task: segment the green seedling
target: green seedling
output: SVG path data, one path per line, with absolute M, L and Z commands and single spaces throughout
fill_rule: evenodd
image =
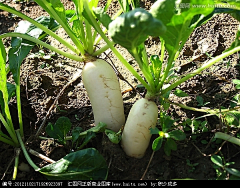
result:
M 80 120 L 77 114 L 74 115 L 76 120 L 79 121 L 80 121 Z
M 187 165 L 192 168 L 188 170 L 190 171 L 188 171 L 189 173 L 194 172 L 196 166 L 200 164 L 198 163 L 191 163 L 189 159 L 186 159 Z
M 51 124 L 50 122 L 46 127 L 46 133 L 52 138 L 57 139 L 60 143 L 65 145 L 66 143 L 66 138 L 67 134 L 70 130 L 72 126 L 71 121 L 66 117 L 60 117 L 53 126 L 52 122 Z
M 112 130 L 105 129 L 107 125 L 101 122 L 97 125 L 85 131 L 80 127 L 74 127 L 71 132 L 71 136 L 67 136 L 67 134 L 70 130 L 72 126 L 70 121 L 69 118 L 65 117 L 59 117 L 55 124 L 49 123 L 46 128 L 46 133 L 52 138 L 57 139 L 55 140 L 61 144 L 62 144 L 66 145 L 67 141 L 72 141 L 72 150 L 79 150 L 86 146 L 89 141 L 94 138 L 95 138 L 97 133 L 110 131 Z M 44 139 L 48 139 L 50 138 L 44 137 L 40 137 L 39 138 Z
M 175 95 L 179 97 L 185 97 L 190 96 L 188 94 L 179 89 L 176 89 L 174 92 Z
M 160 117 L 160 122 L 162 129 L 162 131 L 160 131 L 156 126 L 154 129 L 150 129 L 151 134 L 156 134 L 160 135 L 153 141 L 152 147 L 153 151 L 155 151 L 159 150 L 162 146 L 164 140 L 165 140 L 164 149 L 165 154 L 168 156 L 170 156 L 172 149 L 173 151 L 177 150 L 177 146 L 176 141 L 180 141 L 185 139 L 186 137 L 185 133 L 179 130 L 172 130 L 175 121 L 165 114 L 162 114 L 161 119 Z
M 52 138 L 56 139 L 56 141 L 62 144 L 66 145 L 67 140 L 68 141 L 72 141 L 72 150 L 79 150 L 83 148 L 90 140 L 96 136 L 96 133 L 105 132 L 111 130 L 106 129 L 106 124 L 101 122 L 97 125 L 89 129 L 84 131 L 81 127 L 74 127 L 71 131 L 71 135 L 73 136 L 67 136 L 67 133 L 70 133 L 70 129 L 72 128 L 72 125 L 68 117 L 59 117 L 55 124 L 49 123 L 46 128 L 46 133 Z M 46 137 L 39 136 L 39 138 L 44 139 L 48 139 L 50 138 Z
M 208 122 L 205 120 L 206 121 L 195 120 L 197 119 L 190 120 L 192 119 L 187 119 L 181 124 L 183 127 L 184 131 L 191 131 L 192 134 L 191 137 L 193 140 L 197 140 L 196 139 L 200 133 L 208 132 L 209 130 L 208 126 Z
M 83 147 L 87 145 L 87 144 L 91 139 L 95 138 L 97 133 L 103 132 L 107 130 L 106 127 L 108 126 L 104 123 L 100 122 L 99 124 L 94 127 L 91 128 L 85 131 L 80 127 L 75 127 L 72 131 L 72 136 L 69 136 L 65 138 L 68 140 L 72 140 L 72 146 L 74 150 L 79 150 L 83 148 Z
M 203 98 L 201 96 L 197 96 L 196 99 L 199 104 L 197 105 L 200 106 L 204 106 L 210 103 L 211 102 L 204 102 Z
M 236 94 L 232 99 L 230 103 L 230 108 L 233 108 L 240 104 L 240 94 Z
M 218 155 L 213 155 L 212 157 L 211 155 L 211 160 L 214 164 L 213 167 L 216 171 L 217 176 L 217 180 L 235 179 L 240 179 L 240 171 L 236 169 L 228 167 L 231 165 L 235 164 L 235 162 L 230 162 L 226 163 L 223 157 L 222 157 Z M 230 177 L 228 176 L 231 175 Z
M 118 133 L 117 131 L 117 133 L 111 130 L 106 129 L 105 132 L 105 133 L 109 139 L 112 143 L 117 144 L 121 141 L 122 137 L 122 130 L 120 129 Z

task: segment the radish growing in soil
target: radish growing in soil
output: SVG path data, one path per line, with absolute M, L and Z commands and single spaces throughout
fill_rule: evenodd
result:
M 74 44 L 74 46 L 58 36 L 50 30 L 48 25 L 43 25 L 21 13 L 1 3 L 0 4 L 0 9 L 5 10 L 26 20 L 57 40 L 77 55 L 62 51 L 40 40 L 25 34 L 17 33 L 9 33 L 1 35 L 1 38 L 6 37 L 17 37 L 31 41 L 76 61 L 87 62 L 91 61 L 107 49 L 110 48 L 113 52 L 126 67 L 141 83 L 147 89 L 145 100 L 154 101 L 160 96 L 161 98 L 160 104 L 162 109 L 167 109 L 170 104 L 164 99 L 171 91 L 185 81 L 198 74 L 220 60 L 238 51 L 240 47 L 232 45 L 228 51 L 212 59 L 201 67 L 186 76 L 182 75 L 179 80 L 174 80 L 168 87 L 163 87 L 170 81 L 171 69 L 183 46 L 188 38 L 195 28 L 199 26 L 207 20 L 209 15 L 213 12 L 215 6 L 204 6 L 192 7 L 184 9 L 179 8 L 181 1 L 173 0 L 159 0 L 154 3 L 149 12 L 141 8 L 129 7 L 122 8 L 126 10 L 134 9 L 112 21 L 110 17 L 105 12 L 111 1 L 107 1 L 106 7 L 95 13 L 94 8 L 98 5 L 98 0 L 93 0 L 73 1 L 76 7 L 74 14 L 65 10 L 60 0 L 35 0 L 54 20 L 62 26 Z M 139 66 L 142 72 L 143 78 L 139 74 L 123 57 L 116 49 L 113 42 L 108 39 L 100 26 L 101 21 L 103 26 L 109 30 L 109 35 L 114 41 L 127 49 L 135 59 Z M 160 58 L 156 55 L 152 55 L 149 60 L 144 44 L 148 36 L 160 36 L 161 46 L 161 53 Z M 208 0 L 200 1 L 196 0 L 183 1 L 190 4 L 214 5 L 214 1 Z M 95 47 L 99 42 L 101 38 L 108 44 L 97 51 Z M 133 118 L 129 115 L 125 128 L 127 130 Z M 110 104 L 103 107 L 117 106 L 109 99 Z M 164 57 L 165 47 L 168 53 L 168 58 Z M 150 144 L 147 138 L 144 145 Z M 125 135 L 122 143 L 126 139 L 126 135 L 132 135 L 123 133 Z M 194 108 L 188 107 L 181 105 L 183 107 L 194 110 Z M 143 155 L 143 149 L 137 156 Z M 124 120 L 117 120 L 121 125 Z M 162 66 L 164 58 L 167 62 Z M 128 7 L 128 1 L 124 4 Z M 34 32 L 30 33 L 35 37 Z M 97 32 L 101 37 L 97 37 Z M 72 22 L 70 25 L 68 19 Z M 113 101 L 119 104 L 119 101 Z M 146 129 L 147 134 L 150 131 Z M 151 122 L 155 122 L 154 118 Z M 120 128 L 112 128 L 116 130 Z M 143 135 L 139 140 L 143 139 Z M 108 76 L 103 77 L 108 79 Z M 140 104 L 136 103 L 137 107 Z
M 138 101 L 134 104 L 128 116 L 122 135 L 122 146 L 127 155 L 139 158 L 143 156 L 149 143 L 151 135 L 149 129 L 154 127 L 157 123 L 156 117 L 157 111 L 155 101 L 159 99 L 160 109 L 160 117 L 159 122 L 162 128 L 164 127 L 167 130 L 172 123 L 163 121 L 164 110 L 168 110 L 171 102 L 167 99 L 171 91 L 182 83 L 226 57 L 238 51 L 240 48 L 234 45 L 226 52 L 212 59 L 201 67 L 189 74 L 176 77 L 172 77 L 173 71 L 174 63 L 180 53 L 182 48 L 194 29 L 207 21 L 213 14 L 214 6 L 205 7 L 206 4 L 210 5 L 214 5 L 214 1 L 208 0 L 201 1 L 195 0 L 189 0 L 183 2 L 189 5 L 189 8 L 181 8 L 182 1 L 172 0 L 158 0 L 151 6 L 150 11 L 140 8 L 136 8 L 132 6 L 132 10 L 121 15 L 111 22 L 108 27 L 108 32 L 113 41 L 118 44 L 127 49 L 137 62 L 142 72 L 144 79 L 128 63 L 124 58 L 114 47 L 110 41 L 101 34 L 100 29 L 96 27 L 98 31 L 109 46 L 112 51 L 132 74 L 140 81 L 147 91 L 145 98 Z M 156 36 L 160 38 L 161 46 L 160 56 L 154 55 L 149 56 L 146 51 L 144 43 L 148 36 Z M 171 145 L 173 143 L 170 138 L 166 138 L 170 140 L 167 143 L 168 149 L 176 150 L 175 144 Z M 161 147 L 162 139 L 157 138 L 159 142 L 154 142 L 154 150 Z M 175 135 L 177 131 L 172 134 L 165 134 L 177 139 L 184 138 L 181 133 L 179 137 Z M 178 105 L 184 108 L 198 111 L 198 109 L 180 104 Z M 130 10 L 127 3 L 123 10 Z M 190 6 L 194 4 L 204 5 L 196 7 Z M 182 97 L 181 92 L 174 95 Z M 88 15 L 94 25 L 93 18 L 88 14 Z M 143 107 L 149 103 L 149 109 Z M 168 53 L 166 58 L 165 58 L 165 48 Z M 121 6 L 125 6 L 122 2 Z M 167 62 L 163 61 L 167 58 Z M 205 112 L 211 113 L 209 110 Z M 160 138 L 163 136 L 159 134 Z M 156 146 L 157 143 L 160 147 Z
M 134 56 L 138 63 L 146 79 L 150 84 L 146 84 L 146 81 L 141 83 L 146 86 L 148 90 L 145 98 L 139 99 L 132 107 L 128 116 L 122 135 L 122 140 L 121 145 L 126 154 L 132 157 L 139 158 L 143 157 L 148 146 L 151 138 L 150 128 L 155 128 L 157 123 L 158 115 L 158 107 L 154 101 L 155 97 L 154 89 L 155 85 L 154 80 L 151 74 L 150 70 L 147 65 L 147 56 L 146 52 L 144 48 L 141 44 L 145 41 L 148 35 L 157 36 L 162 35 L 166 30 L 166 29 L 162 22 L 156 19 L 149 13 L 145 10 L 140 8 L 135 8 L 135 9 L 118 17 L 118 18 L 109 24 L 109 33 L 111 37 L 115 42 L 120 44 L 124 47 Z M 143 52 L 140 56 L 139 52 Z M 159 70 L 157 74 L 161 74 Z M 139 49 L 138 46 L 142 46 Z
M 96 126 L 100 122 L 104 122 L 108 128 L 116 132 L 118 132 L 122 126 L 125 122 L 125 118 L 122 97 L 121 92 L 117 76 L 112 68 L 108 63 L 101 59 L 96 59 L 86 63 L 83 69 L 82 74 L 82 78 L 89 97 L 92 105 L 95 122 Z
M 132 107 L 128 116 L 123 132 L 122 137 L 122 141 L 121 143 L 123 148 L 127 155 L 133 157 L 137 158 L 141 158 L 143 157 L 148 146 L 151 138 L 150 128 L 155 128 L 156 124 L 157 124 L 158 112 L 158 108 L 155 102 L 149 100 L 144 98 L 142 98 L 137 101 Z
M 102 53 L 109 48 L 107 44 L 96 51 L 96 46 L 100 43 L 101 39 L 94 28 L 89 21 L 85 19 L 84 14 L 86 14 L 84 6 L 84 2 L 74 0 L 75 8 L 75 13 L 66 11 L 60 0 L 53 1 L 43 0 L 36 0 L 35 2 L 40 6 L 56 21 L 55 24 L 59 24 L 54 27 L 58 29 L 60 24 L 65 31 L 72 41 L 74 45 L 71 44 L 60 37 L 50 30 L 51 26 L 45 24 L 46 22 L 39 23 L 41 22 L 32 19 L 10 7 L 0 2 L 0 9 L 5 10 L 18 16 L 31 23 L 31 25 L 27 24 L 13 33 L 4 34 L 0 37 L 19 37 L 28 40 L 24 42 L 27 43 L 30 41 L 39 44 L 68 58 L 85 63 L 82 73 L 84 86 L 86 89 L 92 105 L 95 122 L 96 125 L 101 121 L 107 125 L 107 128 L 117 132 L 125 122 L 123 103 L 119 82 L 112 67 L 105 61 L 96 58 Z M 75 53 L 75 55 L 67 52 L 62 51 L 40 40 L 33 37 L 38 36 L 32 31 L 38 31 L 42 31 L 51 36 L 67 47 L 67 48 Z M 98 0 L 93 0 L 91 1 L 86 1 L 85 7 L 87 6 L 92 10 L 98 6 Z M 104 9 L 107 10 L 111 1 L 108 1 Z M 30 32 L 25 28 L 28 27 L 36 28 Z M 108 16 L 107 23 L 108 23 L 112 20 Z M 120 10 L 116 15 L 116 16 L 123 11 Z M 24 29 L 25 33 L 16 33 L 18 32 L 22 32 Z M 99 26 L 100 22 L 96 24 Z M 26 57 L 27 53 L 23 55 Z M 103 24 L 106 28 L 106 24 Z
M 60 0 L 35 0 L 35 2 L 45 10 L 51 17 L 42 16 L 34 20 L 18 11 L 0 2 L 0 9 L 16 15 L 24 20 L 13 33 L 1 34 L 0 39 L 7 37 L 12 37 L 11 49 L 9 51 L 9 66 L 6 68 L 6 52 L 2 43 L 0 43 L 0 79 L 5 83 L 0 85 L 0 106 L 6 114 L 0 114 L 0 120 L 6 128 L 10 136 L 1 134 L 0 140 L 10 145 L 19 147 L 19 142 L 29 164 L 38 172 L 39 169 L 31 160 L 21 139 L 23 138 L 23 129 L 20 98 L 20 66 L 23 60 L 36 43 L 66 57 L 81 62 L 86 62 L 86 66 L 83 69 L 84 84 L 89 94 L 91 100 L 96 121 L 105 121 L 112 130 L 118 131 L 125 121 L 122 98 L 119 84 L 116 76 L 111 66 L 104 61 L 96 58 L 102 53 L 109 48 L 107 44 L 96 51 L 96 47 L 101 40 L 97 33 L 89 22 L 85 19 L 84 15 L 83 1 L 73 0 L 76 10 L 66 11 Z M 87 149 L 74 152 L 66 156 L 58 162 L 45 166 L 42 173 L 53 179 L 57 178 L 62 179 L 66 178 L 83 179 L 106 179 L 107 175 L 107 167 L 103 157 L 98 153 L 96 149 L 88 148 Z M 19 119 L 20 129 L 15 132 L 11 119 L 8 107 L 8 90 L 6 80 L 6 76 L 10 70 L 13 74 L 14 80 L 16 83 L 17 103 Z M 50 35 L 74 54 L 63 51 L 48 44 L 42 40 L 46 35 Z M 54 33 L 60 26 L 63 28 L 68 36 L 72 41 L 73 45 Z M 98 0 L 84 1 L 91 10 L 98 5 Z M 19 156 L 16 155 L 13 179 L 16 178 Z M 76 166 L 80 162 L 88 166 L 87 171 L 80 166 Z M 108 1 L 105 7 L 106 11 L 112 1 Z M 71 177 L 69 176 L 68 167 L 70 169 Z M 100 81 L 92 78 L 99 77 Z M 99 94 L 95 100 L 95 93 Z M 74 175 L 72 175 L 72 169 L 74 169 Z M 121 13 L 120 9 L 117 15 Z M 90 87 L 95 87 L 94 90 Z M 108 21 L 112 19 L 109 17 Z M 104 98 L 110 100 L 103 100 Z M 56 170 L 51 170 L 55 168 L 56 166 Z

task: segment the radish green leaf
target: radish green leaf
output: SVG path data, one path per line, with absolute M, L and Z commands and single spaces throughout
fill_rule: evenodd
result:
M 88 132 L 87 133 L 83 141 L 79 147 L 77 147 L 78 150 L 82 149 L 91 139 L 96 137 L 96 133 L 90 131 Z
M 104 10 L 104 8 L 96 7 L 97 8 L 93 7 L 93 11 L 98 20 L 102 23 L 104 27 L 108 28 L 108 26 L 111 22 L 112 21 L 110 17 Z
M 38 171 L 45 175 L 50 180 L 102 180 L 106 179 L 108 171 L 107 165 L 105 160 L 103 157 L 96 149 L 92 148 L 89 148 L 81 150 L 71 153 L 67 155 L 58 161 L 56 162 L 43 167 Z
M 163 34 L 166 30 L 166 28 L 162 23 L 160 20 L 156 19 L 147 11 L 141 8 L 136 8 L 136 9 L 121 15 L 109 24 L 109 35 L 113 40 L 114 42 L 119 44 L 129 50 L 131 50 L 135 48 L 141 44 L 146 40 L 149 35 L 152 36 L 159 36 Z
M 217 155 L 213 155 L 212 157 L 211 155 L 211 161 L 215 164 L 220 167 L 224 167 L 223 166 L 222 158 L 221 157 Z
M 153 141 L 152 146 L 153 151 L 156 151 L 160 149 L 162 145 L 163 139 L 163 137 L 159 137 L 157 138 Z
M 77 141 L 79 137 L 79 134 L 84 131 L 83 130 L 81 127 L 74 127 L 72 131 L 72 141 L 73 143 Z
M 184 140 L 186 137 L 185 133 L 180 130 L 174 130 L 168 133 L 170 137 L 176 140 Z
M 11 43 L 11 47 L 8 54 L 9 58 L 9 67 L 12 73 L 13 73 L 13 77 L 16 84 L 18 84 L 19 80 L 20 68 L 21 64 L 24 59 L 35 45 L 36 44 L 25 39 L 13 37 Z M 43 38 L 46 36 L 41 29 L 38 28 L 34 25 L 27 21 L 20 21 L 16 29 L 15 28 L 15 32 L 26 34 L 36 38 Z M 34 20 L 48 28 L 50 29 L 55 30 L 59 27 L 58 26 L 57 23 L 48 17 L 44 16 L 39 17 Z
M 188 94 L 183 91 L 179 89 L 176 89 L 174 92 L 175 95 L 179 97 L 183 97 L 190 96 Z
M 177 150 L 177 145 L 175 141 L 173 139 L 169 138 L 168 138 L 164 146 L 164 151 L 167 156 L 170 156 L 171 154 L 171 150 L 175 150 L 173 151 Z
M 60 140 L 58 141 L 62 143 L 65 144 L 65 140 L 66 134 L 70 131 L 71 127 L 71 120 L 70 122 L 69 118 L 65 117 L 62 117 L 58 118 L 58 119 L 54 125 L 50 123 L 47 125 L 46 130 L 47 134 L 51 137 Z
M 8 82 L 7 83 L 8 98 L 8 102 L 10 101 L 11 97 L 15 96 L 16 94 L 16 92 L 15 85 Z M 4 111 L 4 102 L 3 95 L 1 87 L 0 88 L 0 106 L 2 110 L 3 113 Z
M 151 6 L 150 12 L 153 16 L 155 18 L 162 21 L 167 28 L 167 32 L 161 36 L 164 39 L 166 48 L 170 56 L 174 56 L 181 48 L 185 43 L 197 25 L 204 17 L 213 12 L 214 8 L 214 4 L 213 0 L 182 0 L 178 1 L 174 0 L 158 0 Z M 201 15 L 198 20 L 197 19 L 193 24 L 192 20 L 196 18 L 195 16 L 200 14 Z

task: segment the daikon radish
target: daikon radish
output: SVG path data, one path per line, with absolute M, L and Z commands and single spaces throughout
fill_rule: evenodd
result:
M 118 79 L 112 67 L 105 61 L 101 59 L 96 59 L 86 63 L 82 72 L 82 76 L 83 82 L 89 97 L 92 107 L 94 116 L 95 124 L 96 126 L 100 122 L 107 124 L 107 128 L 112 130 L 118 132 L 122 126 L 125 122 L 125 119 L 123 103 L 120 86 Z
M 130 111 L 123 131 L 121 143 L 123 149 L 127 155 L 133 157 L 138 158 L 142 158 L 144 155 L 147 148 L 148 148 L 151 136 L 150 132 L 150 128 L 154 128 L 156 126 L 158 115 L 158 109 L 156 103 L 147 99 L 143 98 L 139 100 L 132 106 L 132 107 Z

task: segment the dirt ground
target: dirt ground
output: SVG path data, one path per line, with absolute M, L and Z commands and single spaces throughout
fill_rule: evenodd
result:
M 51 108 L 57 96 L 63 87 L 69 83 L 75 73 L 83 68 L 83 63 L 76 62 L 55 54 L 50 60 L 42 57 L 27 57 L 21 67 L 21 98 L 25 137 L 29 139 L 27 143 L 28 147 L 53 159 L 57 160 L 69 153 L 69 149 L 48 140 L 30 139 L 38 130 L 47 115 L 45 126 L 50 122 L 55 123 L 58 117 L 65 116 L 71 120 L 73 127 L 78 126 L 86 130 L 94 126 L 93 115 L 90 102 L 80 76 L 67 87 L 63 91 L 55 106 Z M 190 178 L 202 180 L 216 179 L 216 172 L 209 157 L 220 147 L 221 143 L 207 144 L 202 142 L 203 139 L 209 143 L 219 125 L 219 119 L 213 116 L 205 117 L 209 131 L 204 133 L 199 133 L 194 140 L 190 132 L 186 131 L 187 138 L 183 141 L 178 142 L 177 150 L 172 152 L 170 157 L 165 155 L 163 149 L 156 152 L 143 179 L 148 180 L 161 180 Z M 229 101 L 237 92 L 231 82 L 232 79 L 240 79 L 239 72 L 239 54 L 234 54 L 205 71 L 200 75 L 195 76 L 185 83 L 181 84 L 179 88 L 189 94 L 189 97 L 179 98 L 172 96 L 171 101 L 197 107 L 196 96 L 200 96 L 207 102 L 211 102 L 205 107 L 214 108 L 221 106 L 228 107 Z M 196 29 L 187 42 L 176 63 L 177 67 L 176 75 L 183 74 L 195 69 L 211 58 L 203 53 L 203 45 L 205 51 L 213 57 L 222 53 L 233 42 L 239 23 L 229 15 L 221 14 L 211 19 L 207 24 Z M 94 147 L 104 156 L 109 167 L 108 180 L 139 180 L 143 176 L 152 154 L 151 146 L 147 150 L 145 156 L 141 159 L 136 159 L 126 156 L 120 145 L 111 143 L 104 134 L 99 134 L 85 147 Z M 14 148 L 1 143 L 0 152 L 0 176 L 7 180 L 11 180 L 14 163 L 11 163 L 14 153 Z M 240 148 L 228 142 L 222 146 L 220 153 L 227 162 L 236 162 L 232 167 L 240 170 Z M 4 2 L 33 18 L 46 14 L 33 2 L 17 4 L 11 1 Z M 188 118 L 192 119 L 204 115 L 203 113 L 190 111 L 171 105 L 168 113 L 180 124 Z M 0 34 L 13 31 L 20 19 L 0 10 Z M 117 69 L 131 85 L 136 86 L 138 82 L 121 64 L 109 50 L 107 53 L 101 56 L 110 63 L 114 62 Z M 138 93 L 130 92 L 123 93 L 125 113 L 126 117 L 133 103 L 144 95 L 144 90 L 139 89 Z M 45 180 L 44 176 L 30 168 L 29 172 L 18 171 L 17 180 Z M 153 38 L 146 41 L 148 55 L 159 54 L 159 41 Z M 14 99 L 9 103 L 15 126 L 18 126 L 16 104 Z M 132 57 L 124 49 L 118 48 L 122 54 L 126 54 L 125 58 L 137 69 L 136 63 L 132 61 Z M 48 162 L 31 155 L 32 160 L 40 167 L 45 166 Z M 124 81 L 120 80 L 122 92 L 132 87 Z M 141 0 L 141 7 L 149 8 L 153 0 L 145 1 Z M 72 1 L 64 0 L 64 5 L 69 9 L 73 7 Z M 63 46 L 49 38 L 49 44 L 59 47 Z M 118 7 L 116 0 L 109 9 L 114 12 Z M 35 54 L 39 51 L 39 47 L 35 46 L 31 53 Z M 66 39 L 66 36 L 61 29 L 57 33 Z M 22 153 L 19 161 L 27 163 Z M 47 136 L 44 127 L 39 135 Z M 4 42 L 8 47 L 10 40 L 5 38 Z M 187 163 L 187 158 L 192 164 L 197 163 L 194 167 Z M 47 55 L 51 54 L 47 49 L 43 49 Z M 193 62 L 188 60 L 194 56 Z M 10 82 L 13 76 L 9 75 Z M 229 61 L 231 66 L 226 66 Z M 153 135 L 152 140 L 156 137 Z

